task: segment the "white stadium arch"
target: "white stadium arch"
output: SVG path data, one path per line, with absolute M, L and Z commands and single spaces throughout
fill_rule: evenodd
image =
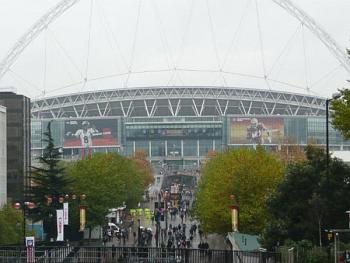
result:
M 53 22 L 69 9 L 76 4 L 80 0 L 62 0 L 41 17 L 32 27 L 19 38 L 15 44 L 7 53 L 0 63 L 0 81 L 28 45 L 46 28 Z M 350 74 L 350 62 L 345 51 L 337 43 L 316 21 L 300 8 L 291 1 L 289 0 L 271 0 L 273 1 L 297 19 L 311 31 L 327 48 L 331 53 L 339 62 L 346 71 Z

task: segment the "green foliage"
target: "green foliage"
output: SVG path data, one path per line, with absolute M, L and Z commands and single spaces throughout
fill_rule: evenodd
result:
M 144 181 L 145 183 L 145 187 L 149 187 L 150 185 L 154 183 L 155 178 L 154 177 L 154 172 L 150 163 L 147 159 L 147 153 L 142 150 L 137 150 L 134 154 L 131 159 L 135 164 L 136 166 L 144 176 L 145 177 Z
M 324 229 L 347 228 L 347 219 L 344 212 L 350 207 L 350 199 L 347 197 L 350 190 L 350 168 L 343 162 L 335 158 L 330 158 L 329 175 L 327 175 L 326 166 L 326 156 L 323 150 L 307 146 L 306 153 L 307 160 L 303 162 L 293 164 L 288 167 L 287 173 L 285 178 L 278 188 L 275 194 L 269 199 L 268 206 L 268 210 L 271 215 L 271 219 L 267 228 L 265 228 L 263 237 L 265 246 L 270 247 L 280 244 L 287 238 L 297 241 L 306 239 L 312 241 L 314 245 L 318 245 L 320 241 L 320 231 L 324 234 Z M 325 234 L 321 235 L 321 239 L 325 242 Z
M 294 262 L 317 263 L 329 263 L 329 256 L 327 252 L 327 248 L 317 247 L 313 246 L 312 242 L 308 240 L 302 240 L 297 242 L 290 240 L 286 240 L 285 242 L 285 246 L 279 248 L 278 251 L 281 252 L 282 256 L 285 260 L 283 261 L 287 261 L 291 254 L 291 252 L 294 257 Z M 293 252 L 290 251 L 291 247 L 292 249 Z
M 79 194 L 86 194 L 86 199 L 84 202 L 87 206 L 87 225 L 92 227 L 105 224 L 105 216 L 108 212 L 108 209 L 120 206 L 125 202 L 130 207 L 134 206 L 141 200 L 144 189 L 144 182 L 145 178 L 143 174 L 136 166 L 133 161 L 115 153 L 110 153 L 106 154 L 95 154 L 90 158 L 78 161 L 67 168 L 67 175 L 74 181 L 71 186 L 72 192 Z
M 0 245 L 19 244 L 23 239 L 23 216 L 20 210 L 17 210 L 13 208 L 13 207 L 9 205 L 4 205 L 0 210 Z
M 64 194 L 67 187 L 71 181 L 64 175 L 64 168 L 59 165 L 61 153 L 59 148 L 55 147 L 53 138 L 51 132 L 51 122 L 48 123 L 47 130 L 44 134 L 43 142 L 48 143 L 43 153 L 43 156 L 39 157 L 39 167 L 32 167 L 31 176 L 32 187 L 28 191 L 27 195 L 30 200 L 36 204 L 36 208 L 30 211 L 30 217 L 35 221 L 43 220 L 45 232 L 50 233 L 52 238 L 55 236 L 56 226 L 55 228 L 56 220 L 55 219 L 56 209 L 61 209 L 62 205 L 57 200 L 59 196 Z M 48 196 L 54 197 L 53 201 L 50 205 L 47 201 Z
M 240 206 L 239 219 L 239 230 L 246 233 L 257 234 L 264 228 L 268 220 L 268 215 L 266 211 L 266 201 L 269 195 L 273 193 L 278 184 L 282 179 L 284 171 L 282 163 L 274 156 L 268 153 L 262 148 L 258 146 L 258 150 L 243 148 L 223 153 L 218 153 L 214 158 L 210 159 L 204 168 L 202 178 L 199 184 L 196 203 L 194 211 L 195 216 L 199 219 L 204 231 L 209 232 L 226 233 L 231 230 L 231 212 L 229 207 L 232 201 L 228 198 L 231 194 L 235 195 Z
M 340 90 L 340 92 L 342 96 L 339 98 L 332 101 L 331 106 L 332 111 L 333 111 L 331 115 L 332 119 L 332 123 L 335 128 L 339 130 L 346 139 L 350 139 L 350 90 L 348 89 L 343 89 L 345 90 Z

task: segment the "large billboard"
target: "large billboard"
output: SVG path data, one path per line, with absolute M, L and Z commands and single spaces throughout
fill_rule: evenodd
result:
M 259 117 L 245 118 L 238 117 L 231 119 L 230 128 L 230 144 L 277 144 L 282 142 L 284 135 L 284 123 L 283 118 Z
M 117 120 L 106 120 L 86 119 L 84 120 L 69 120 L 65 121 L 65 128 L 64 147 L 81 148 L 86 148 L 104 146 L 102 147 L 111 146 L 118 146 L 119 144 L 117 138 Z

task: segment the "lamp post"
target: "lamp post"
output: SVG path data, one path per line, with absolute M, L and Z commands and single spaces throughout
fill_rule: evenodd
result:
M 165 211 L 165 226 L 167 232 L 168 229 L 168 204 L 169 192 L 167 191 L 166 190 L 164 194 L 164 198 L 163 201 L 164 199 Z
M 35 208 L 35 204 L 32 202 L 25 201 L 21 203 L 20 202 L 16 202 L 14 205 L 15 209 L 19 210 L 22 206 L 23 220 L 23 235 L 24 245 L 27 245 L 25 244 L 26 240 L 26 222 L 27 208 L 30 209 L 31 209 Z
M 330 156 L 329 151 L 329 103 L 333 100 L 337 99 L 341 97 L 341 94 L 339 93 L 334 93 L 332 96 L 332 98 L 326 99 L 326 164 L 327 180 L 329 176 L 329 154 Z
M 141 228 L 140 221 L 141 221 L 140 218 L 137 219 L 138 223 L 138 247 L 142 246 L 141 245 L 141 239 L 140 241 L 141 234 L 141 230 L 140 226 Z
M 350 210 L 346 211 L 346 215 L 347 213 L 349 217 L 349 230 L 350 228 Z

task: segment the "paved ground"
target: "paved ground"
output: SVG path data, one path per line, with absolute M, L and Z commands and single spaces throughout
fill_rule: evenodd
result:
M 152 244 L 153 247 L 156 247 L 156 241 L 154 237 L 156 230 L 156 224 L 144 216 L 137 217 L 133 219 L 135 221 L 134 227 L 129 229 L 129 238 L 125 240 L 125 246 L 137 246 L 138 220 L 140 218 L 140 225 L 146 228 L 151 228 L 153 233 Z M 226 249 L 225 239 L 223 236 L 215 234 L 206 237 L 203 235 L 201 240 L 197 231 L 196 235 L 194 237 L 192 244 L 192 248 L 198 248 L 198 244 L 202 241 L 208 243 L 211 249 Z M 189 216 L 183 220 L 186 225 L 186 237 L 190 237 L 189 230 L 192 224 L 197 224 L 198 226 L 198 222 L 193 221 Z M 168 226 L 173 225 L 177 226 L 181 223 L 181 219 L 179 215 L 175 216 L 172 220 L 169 214 L 168 216 Z M 113 244 L 117 246 L 122 246 L 124 245 L 122 240 L 118 240 L 117 238 L 113 238 L 113 240 L 106 245 L 111 245 Z M 142 203 L 143 208 L 148 208 L 152 210 L 154 209 L 153 203 Z M 166 221 L 160 223 L 160 227 L 164 229 L 166 228 Z M 163 239 L 165 246 L 167 243 L 167 236 Z M 162 241 L 161 235 L 159 239 L 159 245 Z M 133 237 L 133 232 L 137 233 L 136 234 L 136 238 Z
M 114 237 L 112 241 L 107 243 L 107 245 L 126 246 L 137 246 L 138 240 L 137 242 L 138 224 L 138 219 L 140 219 L 140 225 L 146 228 L 151 228 L 153 233 L 152 244 L 153 247 L 156 247 L 156 241 L 154 237 L 156 230 L 156 224 L 149 219 L 144 216 L 136 216 L 134 219 L 134 226 L 129 229 L 129 238 L 125 240 L 125 244 L 123 244 L 123 241 L 118 239 Z M 201 240 L 197 231 L 192 242 L 192 248 L 198 248 L 198 244 L 201 242 L 206 242 L 209 244 L 209 248 L 214 249 L 226 249 L 226 244 L 224 236 L 213 234 L 206 237 L 204 235 Z M 156 193 L 159 193 L 163 180 L 164 179 L 162 175 L 157 175 L 156 178 L 159 177 L 156 181 L 154 186 L 150 187 L 151 196 L 155 197 L 157 194 L 151 195 L 153 190 Z M 184 221 L 186 225 L 186 235 L 187 239 L 190 235 L 189 232 L 191 225 L 195 224 L 198 225 L 198 222 L 194 221 L 188 216 Z M 181 224 L 181 219 L 179 215 L 178 215 L 172 220 L 169 213 L 168 218 L 168 226 L 172 225 L 172 226 Z M 149 202 L 141 204 L 142 208 L 148 208 L 154 211 L 154 201 Z M 166 229 L 166 221 L 160 222 L 160 226 L 162 229 Z M 164 237 L 163 241 L 166 246 L 167 243 L 167 237 Z M 159 245 L 161 244 L 162 240 L 160 235 L 159 241 Z M 134 231 L 136 233 L 136 237 L 134 239 L 133 235 Z

